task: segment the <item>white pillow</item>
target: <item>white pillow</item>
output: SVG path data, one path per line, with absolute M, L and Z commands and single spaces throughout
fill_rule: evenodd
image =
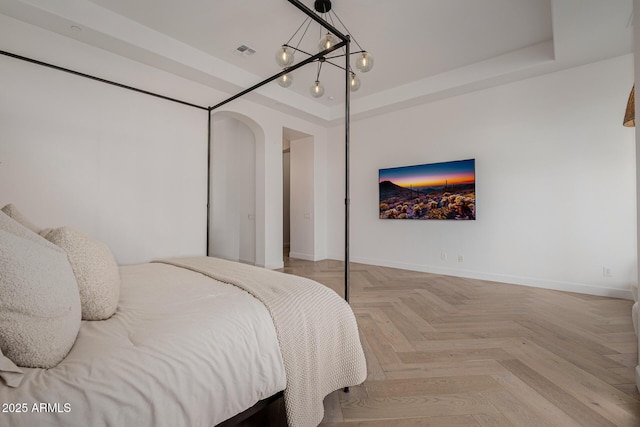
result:
M 0 319 L 0 348 L 5 356 L 19 366 L 27 367 L 50 368 L 56 366 L 67 354 L 73 345 L 80 327 L 80 303 L 78 291 L 71 267 L 64 252 L 16 235 L 4 230 L 0 230 Z
M 27 228 L 36 233 L 39 233 L 39 228 L 29 221 L 15 206 L 11 204 L 7 204 L 0 210 L 8 216 L 19 223 L 23 226 Z
M 15 235 L 32 241 L 41 245 L 60 252 L 64 252 L 59 248 L 34 232 L 13 219 L 3 212 L 0 212 L 0 230 L 3 230 Z
M 112 316 L 117 308 L 120 291 L 120 279 L 118 266 L 108 246 L 87 236 L 81 232 L 68 227 L 62 227 L 51 231 L 45 235 L 48 240 L 66 251 L 76 279 L 80 296 L 82 316 L 82 320 L 103 320 Z

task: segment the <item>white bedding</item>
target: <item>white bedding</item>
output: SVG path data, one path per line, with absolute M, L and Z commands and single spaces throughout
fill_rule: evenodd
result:
M 259 299 L 269 311 L 274 324 L 285 368 L 287 383 L 284 398 L 288 425 L 292 427 L 315 427 L 322 421 L 324 414 L 323 400 L 330 393 L 341 388 L 357 385 L 365 381 L 367 374 L 366 361 L 360 340 L 357 324 L 354 314 L 346 301 L 328 287 L 306 278 L 257 268 L 216 258 L 199 256 L 168 259 L 158 261 L 200 272 L 216 280 L 235 285 Z
M 112 318 L 104 321 L 84 321 L 75 344 L 68 356 L 56 367 L 48 370 L 23 368 L 25 375 L 19 388 L 9 388 L 0 383 L 0 426 L 30 427 L 65 426 L 131 426 L 140 427 L 213 426 L 250 407 L 258 401 L 285 389 L 285 373 L 274 327 L 267 309 L 247 292 L 191 271 L 163 264 L 144 264 L 121 268 L 122 287 L 118 310 Z

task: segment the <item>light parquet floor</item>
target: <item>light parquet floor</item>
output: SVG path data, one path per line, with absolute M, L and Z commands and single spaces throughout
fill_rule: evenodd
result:
M 368 364 L 368 378 L 363 385 L 351 388 L 349 393 L 338 391 L 326 397 L 324 426 L 362 427 L 395 426 L 403 427 L 426 426 L 563 426 L 617 426 L 640 427 L 640 396 L 635 387 L 634 368 L 638 360 L 637 345 L 631 318 L 631 301 L 571 293 L 351 263 L 351 305 L 356 315 Z M 286 259 L 284 271 L 313 279 L 343 294 L 343 264 L 337 261 L 312 262 Z

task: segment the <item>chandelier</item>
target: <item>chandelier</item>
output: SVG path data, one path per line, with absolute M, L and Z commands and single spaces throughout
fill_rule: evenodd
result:
M 342 21 L 332 9 L 331 0 L 315 0 L 314 7 L 317 14 L 336 28 L 336 20 L 360 50 L 350 53 L 350 55 L 358 55 L 355 64 L 356 69 L 363 73 L 370 71 L 373 66 L 373 57 L 370 53 L 363 49 L 346 27 Z M 311 57 L 315 55 L 300 49 L 300 45 L 308 31 L 312 21 L 308 16 L 293 34 L 290 39 L 277 50 L 275 57 L 277 64 L 285 71 L 295 62 L 294 54 L 298 52 Z M 323 96 L 325 90 L 320 80 L 321 67 L 326 63 L 344 70 L 346 69 L 331 60 L 347 55 L 344 53 L 331 56 L 321 56 L 314 60 L 318 62 L 316 78 L 309 90 L 312 96 L 318 98 Z M 330 32 L 320 27 L 320 38 L 317 45 L 318 53 L 330 49 L 339 42 L 338 38 Z M 349 66 L 349 86 L 351 91 L 357 91 L 362 83 L 356 73 Z M 292 84 L 293 79 L 289 72 L 278 77 L 278 84 L 283 87 L 288 87 Z M 295 38 L 298 43 L 291 45 Z

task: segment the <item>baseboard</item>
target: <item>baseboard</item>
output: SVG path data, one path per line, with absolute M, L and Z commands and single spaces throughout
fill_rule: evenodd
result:
M 498 274 L 471 270 L 454 269 L 452 268 L 429 265 L 421 265 L 383 260 L 355 257 L 350 257 L 351 262 L 415 271 L 446 275 L 518 285 L 528 286 L 548 289 L 592 295 L 633 300 L 633 295 L 631 289 L 620 289 L 604 288 L 577 283 L 569 282 L 555 281 L 530 277 Z M 332 255 L 329 259 L 344 260 L 344 255 Z
M 311 254 L 306 254 L 294 252 L 289 252 L 289 258 L 305 260 L 310 261 L 319 261 L 320 259 Z
M 255 266 L 271 270 L 282 269 L 284 268 L 284 262 L 281 261 L 281 262 L 273 264 L 255 264 Z

